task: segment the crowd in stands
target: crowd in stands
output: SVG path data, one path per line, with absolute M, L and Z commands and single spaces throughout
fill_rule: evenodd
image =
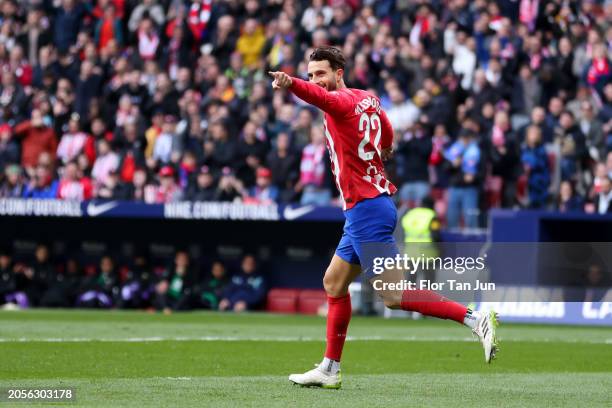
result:
M 483 216 L 490 207 L 545 209 L 610 213 L 612 165 L 612 2 L 608 0 L 311 0 L 0 0 L 0 197 L 57 198 L 64 200 L 111 199 L 163 203 L 185 200 L 212 200 L 268 203 L 337 204 L 338 198 L 330 173 L 321 114 L 288 93 L 272 92 L 267 70 L 280 70 L 306 79 L 308 56 L 316 46 L 331 44 L 341 48 L 348 60 L 344 78 L 349 87 L 368 89 L 377 94 L 394 127 L 396 153 L 387 170 L 399 189 L 398 201 L 417 206 L 424 197 L 432 194 L 441 217 L 450 227 L 483 225 Z
M 167 313 L 186 310 L 203 309 L 240 312 L 259 308 L 264 305 L 267 289 L 266 279 L 253 255 L 246 254 L 236 266 L 218 259 L 201 266 L 191 259 L 188 252 L 180 249 L 176 251 L 174 258 L 167 266 L 152 265 L 150 255 L 144 252 L 137 253 L 126 263 L 120 263 L 108 254 L 100 257 L 97 265 L 84 263 L 79 257 L 69 256 L 64 260 L 54 260 L 47 245 L 38 244 L 33 257 L 24 259 L 15 259 L 11 251 L 0 247 L 0 305 L 6 308 L 59 307 L 145 309 Z

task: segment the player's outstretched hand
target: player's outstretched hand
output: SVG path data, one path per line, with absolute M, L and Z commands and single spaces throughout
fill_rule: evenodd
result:
M 267 72 L 274 78 L 274 80 L 272 84 L 273 89 L 284 89 L 290 87 L 292 84 L 292 78 L 287 74 L 283 72 L 279 71 L 271 71 Z

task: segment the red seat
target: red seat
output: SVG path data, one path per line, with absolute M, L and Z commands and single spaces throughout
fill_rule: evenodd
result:
M 319 308 L 327 302 L 327 296 L 325 290 L 307 290 L 309 289 L 300 291 L 298 299 L 298 312 L 302 314 L 306 314 L 313 315 L 318 313 Z
M 273 289 L 268 292 L 267 299 L 266 310 L 270 312 L 279 313 L 284 313 L 293 314 L 297 312 L 297 304 L 299 291 L 296 289 L 284 289 L 276 288 L 278 289 Z

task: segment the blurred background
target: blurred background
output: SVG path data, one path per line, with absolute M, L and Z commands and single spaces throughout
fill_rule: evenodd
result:
M 612 242 L 612 70 L 612 1 L 489 0 L 416 1 L 412 0 L 245 0 L 142 0 L 0 0 L 0 302 L 11 308 L 40 306 L 126 308 L 157 310 L 226 309 L 316 313 L 324 299 L 320 281 L 342 231 L 343 216 L 327 158 L 321 113 L 286 93 L 272 91 L 266 71 L 279 70 L 306 79 L 308 56 L 317 45 L 337 45 L 349 61 L 343 78 L 349 87 L 367 89 L 379 96 L 395 130 L 395 156 L 387 165 L 388 174 L 399 190 L 395 197 L 400 213 L 398 242 L 458 243 L 476 243 L 476 254 L 496 242 L 597 242 L 563 264 L 564 247 L 511 256 L 491 270 L 490 280 L 510 285 L 609 288 L 611 265 L 604 255 Z M 592 301 L 611 300 L 599 291 Z

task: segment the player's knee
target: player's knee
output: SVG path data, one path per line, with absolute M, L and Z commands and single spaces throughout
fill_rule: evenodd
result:
M 327 275 L 325 275 L 323 279 L 323 286 L 327 294 L 332 297 L 338 297 L 342 296 L 346 294 L 346 290 L 343 284 L 337 280 Z

